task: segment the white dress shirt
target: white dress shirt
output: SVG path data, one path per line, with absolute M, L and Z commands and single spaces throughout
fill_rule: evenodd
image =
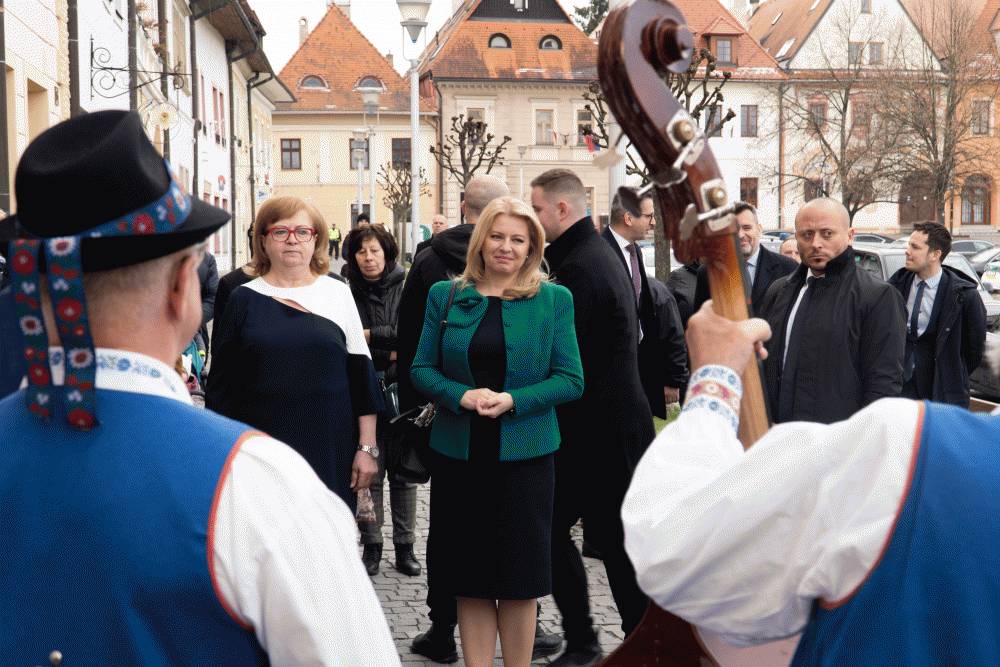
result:
M 720 401 L 701 401 L 686 405 L 680 416 L 660 433 L 640 461 L 622 507 L 626 548 L 643 591 L 662 607 L 736 645 L 748 645 L 794 635 L 806 625 L 814 600 L 837 601 L 851 594 L 871 570 L 888 538 L 905 493 L 922 403 L 894 398 L 879 400 L 843 422 L 831 425 L 797 422 L 776 425 L 746 453 L 737 438 L 734 415 Z
M 755 251 L 750 257 L 745 260 L 750 283 L 751 287 L 754 283 L 757 269 L 761 250 L 759 243 Z
M 321 482 L 307 462 L 293 449 L 265 435 L 248 437 L 233 458 L 218 499 L 212 547 L 214 580 L 223 603 L 254 632 L 273 665 L 399 665 L 399 659 L 378 599 L 358 555 L 356 522 L 345 504 Z M 167 397 L 190 405 L 190 393 L 174 369 L 153 358 L 133 352 L 97 348 L 96 388 Z M 50 348 L 53 383 L 63 383 L 62 349 Z
M 608 229 L 617 243 L 624 258 L 626 266 L 630 279 L 634 279 L 631 264 L 631 260 L 632 256 L 631 252 L 628 248 L 633 242 L 627 240 L 619 234 L 609 225 Z M 639 341 L 641 342 L 644 335 L 641 322 L 637 322 L 639 330 Z M 636 254 L 640 271 L 644 269 L 642 261 Z
M 909 292 L 906 305 L 907 311 L 907 332 L 909 329 L 919 283 L 923 280 L 925 285 L 921 300 L 920 312 L 918 316 L 918 336 L 923 335 L 929 324 L 932 313 L 937 292 L 942 276 L 943 271 L 940 267 L 936 275 L 926 279 L 921 279 L 918 275 L 914 275 L 914 279 Z
M 787 360 L 787 344 L 790 339 L 793 324 L 802 300 L 809 286 L 808 277 L 814 277 L 819 279 L 824 276 L 813 276 L 810 272 L 803 284 L 800 289 L 789 315 L 788 321 L 786 322 L 784 343 L 782 353 L 782 368 Z

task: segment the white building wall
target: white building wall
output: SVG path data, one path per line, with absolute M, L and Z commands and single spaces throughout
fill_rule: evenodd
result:
M 126 12 L 126 2 L 117 0 L 92 0 L 78 3 L 79 71 L 80 107 L 90 112 L 108 109 L 129 109 L 128 80 L 128 72 L 97 71 L 101 67 L 128 68 L 128 46 Z

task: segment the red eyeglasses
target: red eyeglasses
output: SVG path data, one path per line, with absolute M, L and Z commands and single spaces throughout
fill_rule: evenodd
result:
M 290 234 L 294 234 L 295 238 L 300 242 L 308 242 L 316 237 L 317 231 L 311 227 L 301 226 L 293 229 L 283 226 L 274 226 L 265 232 L 265 236 L 270 236 L 274 241 L 282 242 L 288 239 Z

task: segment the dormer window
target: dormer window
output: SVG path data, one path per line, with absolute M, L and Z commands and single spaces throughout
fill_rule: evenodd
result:
M 717 62 L 721 65 L 734 64 L 733 49 L 733 40 L 727 37 L 723 38 L 715 38 L 715 46 L 716 44 L 715 54 Z
M 779 60 L 786 56 L 794 44 L 795 42 L 795 38 L 789 38 L 782 46 L 775 55 L 775 58 Z
M 381 81 L 377 78 L 373 76 L 364 76 L 358 83 L 356 87 L 359 88 L 377 88 L 384 89 L 384 86 Z
M 507 36 L 501 33 L 496 33 L 489 38 L 489 48 L 504 49 L 511 49 L 511 41 Z
M 300 81 L 300 88 L 307 89 L 328 89 L 327 84 L 323 78 L 317 75 L 307 75 Z
M 540 40 L 539 49 L 544 50 L 562 50 L 562 44 L 558 37 L 551 35 L 547 35 Z

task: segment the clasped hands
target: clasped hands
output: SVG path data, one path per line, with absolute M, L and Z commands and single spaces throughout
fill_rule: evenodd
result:
M 498 393 L 486 388 L 478 388 L 466 391 L 460 401 L 460 406 L 466 410 L 473 411 L 484 417 L 496 418 L 514 408 L 514 402 L 512 396 L 506 392 Z

